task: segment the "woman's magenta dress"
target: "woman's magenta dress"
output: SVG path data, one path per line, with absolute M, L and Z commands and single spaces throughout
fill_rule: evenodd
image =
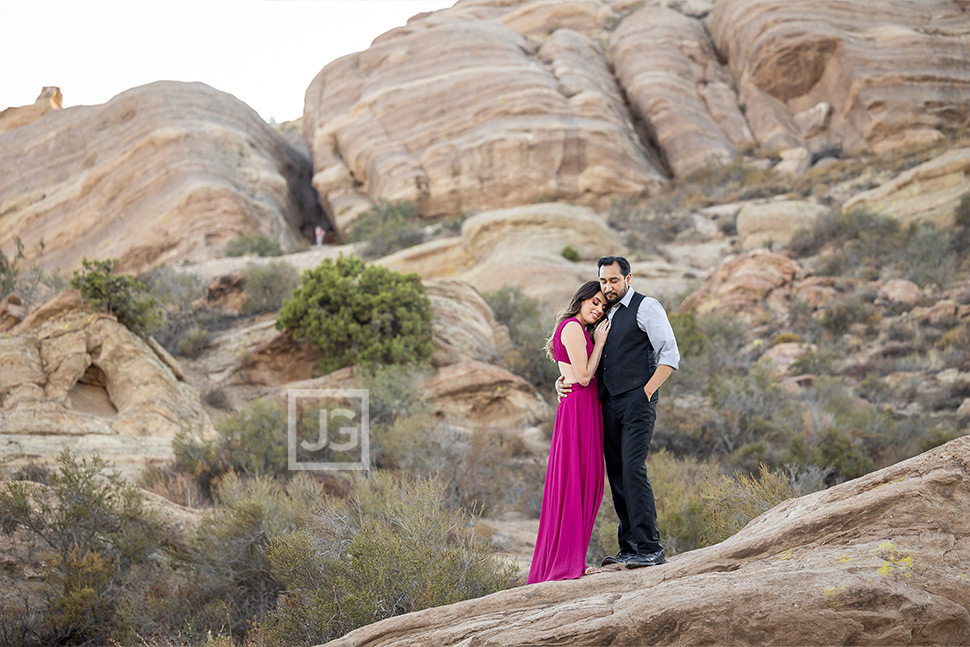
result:
M 595 374 L 586 387 L 575 383 L 572 392 L 559 403 L 551 444 L 535 550 L 527 583 L 580 578 L 586 567 L 585 558 L 604 488 L 604 466 L 602 413 Z M 563 327 L 576 318 L 569 318 L 559 325 L 553 338 L 553 354 L 556 361 L 570 362 L 560 338 Z M 584 326 L 587 358 L 595 346 Z

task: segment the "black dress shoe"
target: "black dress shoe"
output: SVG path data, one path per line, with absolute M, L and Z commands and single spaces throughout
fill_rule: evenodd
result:
M 666 562 L 665 552 L 662 547 L 659 551 L 650 553 L 639 553 L 626 560 L 626 568 L 637 568 L 662 564 Z
M 601 566 L 607 566 L 612 564 L 625 563 L 631 558 L 635 556 L 635 553 L 625 552 L 621 552 L 615 556 L 611 555 L 606 556 L 602 561 Z

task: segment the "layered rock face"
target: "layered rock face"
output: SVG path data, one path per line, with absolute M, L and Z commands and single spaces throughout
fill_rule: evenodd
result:
M 81 454 L 99 454 L 124 472 L 143 467 L 145 459 L 164 459 L 171 456 L 171 439 L 185 425 L 207 430 L 211 425 L 193 388 L 180 379 L 181 368 L 160 346 L 148 344 L 109 315 L 92 313 L 73 290 L 57 296 L 0 337 L 0 455 L 8 468 L 30 460 L 51 461 L 65 447 Z
M 621 114 L 622 99 L 611 79 L 597 44 L 582 34 L 561 29 L 542 46 L 496 20 L 459 18 L 449 21 L 419 19 L 376 40 L 369 50 L 340 59 L 324 68 L 307 90 L 303 129 L 314 159 L 314 184 L 326 208 L 343 228 L 378 198 L 414 200 L 425 215 L 457 214 L 464 210 L 528 204 L 542 198 L 569 200 L 590 205 L 616 195 L 637 195 L 664 185 L 664 174 L 638 140 L 631 123 Z
M 841 149 L 884 150 L 938 138 L 970 122 L 970 66 L 965 65 L 970 19 L 959 3 L 943 0 L 919 4 L 898 0 L 885 3 L 739 0 L 681 3 L 680 12 L 652 3 L 595 0 L 465 1 L 447 10 L 416 16 L 406 26 L 381 35 L 367 51 L 345 57 L 323 69 L 307 91 L 303 129 L 314 157 L 314 185 L 342 230 L 377 198 L 415 200 L 424 216 L 454 215 L 469 209 L 494 209 L 544 200 L 562 200 L 602 208 L 611 198 L 655 193 L 669 177 L 682 178 L 706 166 L 732 163 L 751 144 L 785 152 L 786 169 L 799 173 L 821 154 Z
M 251 109 L 230 95 L 197 83 L 158 82 L 126 91 L 105 104 L 57 110 L 32 123 L 0 134 L 0 246 L 9 250 L 15 237 L 23 239 L 26 256 L 49 270 L 78 268 L 82 258 L 120 258 L 122 271 L 135 272 L 161 265 L 222 256 L 226 242 L 241 234 L 261 233 L 279 239 L 286 249 L 295 249 L 299 230 L 313 227 L 322 216 L 308 183 L 309 162 L 287 143 Z
M 557 203 L 549 203 L 484 212 L 467 219 L 462 226 L 461 236 L 436 240 L 392 254 L 376 261 L 397 272 L 415 271 L 425 278 L 457 278 L 467 282 L 483 293 L 497 290 L 507 285 L 519 288 L 526 295 L 535 297 L 551 310 L 564 307 L 574 292 L 583 282 L 596 279 L 596 259 L 602 255 L 626 253 L 618 234 L 589 209 Z M 567 245 L 579 253 L 580 262 L 568 261 L 562 253 Z
M 863 2 L 819 2 L 812 0 L 722 0 L 716 3 L 708 22 L 712 38 L 731 71 L 749 123 L 760 143 L 769 148 L 783 148 L 805 144 L 818 149 L 835 146 L 851 150 L 869 147 L 879 153 L 897 146 L 941 138 L 948 131 L 970 123 L 970 68 L 967 64 L 967 39 L 970 35 L 970 20 L 965 3 L 950 0 Z
M 611 38 L 609 51 L 619 81 L 629 97 L 632 108 L 647 127 L 662 151 L 674 175 L 682 177 L 708 165 L 729 163 L 738 156 L 736 147 L 752 141 L 752 135 L 740 110 L 730 74 L 719 62 L 713 46 L 701 22 L 665 7 L 645 7 L 624 19 Z
M 817 493 L 784 502 L 750 522 L 740 533 L 720 544 L 673 557 L 665 566 L 602 573 L 567 582 L 552 582 L 516 588 L 477 599 L 391 618 L 359 629 L 329 644 L 335 647 L 428 644 L 442 645 L 475 644 L 479 645 L 778 644 L 943 644 L 966 645 L 970 634 L 970 584 L 965 571 L 970 552 L 970 438 L 964 437 L 901 463 Z

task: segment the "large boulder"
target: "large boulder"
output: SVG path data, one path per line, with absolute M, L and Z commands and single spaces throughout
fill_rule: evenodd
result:
M 206 431 L 212 426 L 193 388 L 180 379 L 181 371 L 174 359 L 156 344 L 150 344 L 127 329 L 112 316 L 91 311 L 74 290 L 55 297 L 0 337 L 0 454 L 5 467 L 14 467 L 32 460 L 51 462 L 65 447 L 83 455 L 99 454 L 125 473 L 142 467 L 146 459 L 163 460 L 171 457 L 171 440 L 185 425 Z
M 712 312 L 736 316 L 752 322 L 786 312 L 793 282 L 806 275 L 803 269 L 793 260 L 786 256 L 763 249 L 757 249 L 726 260 L 710 275 L 700 287 L 683 301 L 680 310 L 684 312 L 693 310 L 700 315 Z
M 484 294 L 508 285 L 520 288 L 526 295 L 536 297 L 550 310 L 560 309 L 583 282 L 597 278 L 595 260 L 601 255 L 625 253 L 619 234 L 587 208 L 557 203 L 544 203 L 480 213 L 466 220 L 463 224 L 460 237 L 431 241 L 382 258 L 377 262 L 397 271 L 416 271 L 425 279 L 451 277 L 466 281 Z M 580 262 L 567 260 L 562 253 L 568 245 L 579 254 Z
M 930 644 L 966 645 L 970 636 L 970 581 L 966 574 L 970 551 L 970 437 L 963 437 L 929 452 L 830 489 L 784 502 L 753 520 L 737 535 L 715 546 L 675 556 L 664 566 L 606 572 L 571 581 L 522 586 L 480 598 L 399 616 L 366 626 L 328 644 L 332 647 L 475 644 L 508 646 L 544 644 L 597 645 L 779 644 L 790 645 L 858 644 L 863 645 Z
M 779 248 L 788 244 L 796 232 L 803 229 L 812 229 L 821 217 L 828 213 L 831 208 L 815 203 L 793 200 L 772 200 L 747 203 L 739 210 L 736 221 L 736 227 L 742 249 L 748 250 L 771 245 Z
M 9 249 L 15 236 L 23 239 L 26 257 L 48 269 L 79 269 L 82 258 L 119 258 L 122 271 L 136 272 L 153 267 L 222 256 L 227 242 L 242 234 L 263 234 L 279 240 L 285 249 L 296 249 L 301 228 L 310 231 L 322 215 L 309 183 L 310 161 L 286 142 L 250 108 L 232 96 L 199 83 L 158 82 L 126 91 L 103 105 L 81 106 L 54 111 L 38 121 L 0 135 L 0 217 L 0 248 Z
M 867 148 L 880 152 L 901 146 L 943 138 L 945 134 L 966 125 L 970 112 L 970 67 L 966 64 L 967 5 L 949 0 L 929 0 L 917 3 L 901 0 L 878 2 L 819 0 L 723 0 L 716 3 L 707 23 L 718 51 L 725 57 L 735 80 L 747 120 L 759 142 L 768 149 L 786 149 L 806 143 L 816 151 L 838 145 L 848 150 Z
M 622 102 L 596 42 L 579 33 L 551 37 L 545 47 L 497 20 L 500 7 L 483 7 L 490 20 L 471 15 L 458 6 L 453 14 L 446 11 L 413 18 L 409 24 L 377 38 L 368 50 L 343 57 L 325 67 L 308 87 L 302 128 L 313 155 L 313 183 L 326 210 L 333 214 L 341 231 L 378 198 L 415 201 L 425 216 L 456 215 L 466 210 L 508 207 L 544 200 L 567 200 L 585 204 L 606 204 L 617 195 L 633 196 L 655 191 L 667 182 L 654 153 L 642 144 L 631 122 L 610 107 Z M 522 11 L 517 5 L 500 13 Z

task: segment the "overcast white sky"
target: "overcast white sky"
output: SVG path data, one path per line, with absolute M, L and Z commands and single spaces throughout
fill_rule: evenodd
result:
M 60 86 L 66 107 L 102 103 L 130 88 L 159 80 L 199 81 L 236 96 L 256 110 L 266 120 L 286 121 L 302 116 L 304 92 L 319 70 L 340 56 L 367 48 L 378 35 L 405 23 L 413 14 L 450 7 L 454 0 L 99 0 L 0 0 L 0 109 L 33 103 L 43 86 Z

